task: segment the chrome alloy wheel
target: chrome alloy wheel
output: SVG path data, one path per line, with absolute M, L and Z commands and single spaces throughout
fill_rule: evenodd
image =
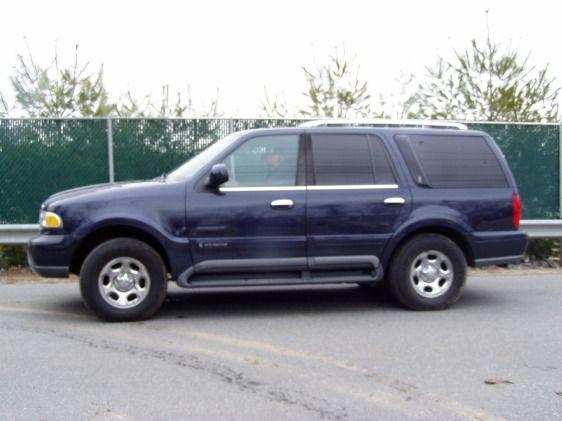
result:
M 444 253 L 433 250 L 429 250 L 421 253 L 414 259 L 410 269 L 410 280 L 416 292 L 420 295 L 427 298 L 435 298 L 444 294 L 452 285 L 454 273 L 453 267 L 451 261 Z
M 123 309 L 134 307 L 141 303 L 146 297 L 150 288 L 150 278 L 146 268 L 139 260 L 129 257 L 118 257 L 108 262 L 101 271 L 98 280 L 98 285 L 101 296 L 107 303 L 116 308 Z

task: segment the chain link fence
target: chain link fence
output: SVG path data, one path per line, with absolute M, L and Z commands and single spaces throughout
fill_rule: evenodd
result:
M 36 119 L 31 120 L 17 119 L 1 119 L 0 124 L 0 224 L 36 223 L 40 204 L 48 196 L 54 192 L 79 186 L 104 182 L 108 181 L 107 126 L 106 121 L 96 119 L 70 120 Z
M 258 128 L 289 127 L 298 125 L 306 120 L 292 119 L 110 119 L 0 119 L 0 224 L 36 223 L 40 203 L 52 193 L 74 187 L 107 182 L 113 177 L 115 181 L 121 181 L 153 178 L 176 167 L 217 140 L 234 131 Z M 486 123 L 467 123 L 471 129 L 483 130 L 491 134 L 507 157 L 518 184 L 524 205 L 524 219 L 551 219 L 560 217 L 560 125 Z
M 547 124 L 543 125 L 533 124 L 473 123 L 468 125 L 470 129 L 481 130 L 486 132 L 492 136 L 506 157 L 517 182 L 523 205 L 523 219 L 558 219 L 560 215 L 560 202 L 562 198 L 560 194 L 560 159 L 561 127 L 557 124 Z

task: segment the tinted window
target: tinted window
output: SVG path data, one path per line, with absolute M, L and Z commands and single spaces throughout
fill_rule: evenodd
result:
M 223 161 L 228 168 L 229 176 L 229 181 L 223 185 L 227 187 L 257 187 L 280 186 L 294 186 L 296 181 L 299 141 L 299 135 L 282 135 L 278 136 L 261 136 L 249 140 L 239 147 Z
M 363 135 L 312 135 L 312 149 L 314 160 L 314 169 L 315 181 L 317 185 L 345 185 L 374 184 L 374 175 L 371 160 L 370 150 L 367 141 L 367 136 Z
M 377 184 L 392 184 L 396 183 L 394 175 L 385 147 L 380 139 L 373 136 L 369 136 L 369 140 L 371 148 L 372 155 L 375 171 L 375 180 Z
M 396 141 L 407 163 L 413 178 L 419 184 L 439 188 L 467 188 L 490 187 L 507 187 L 507 182 L 502 169 L 494 153 L 484 138 L 476 136 L 416 135 L 396 135 Z
M 378 184 L 394 184 L 395 180 L 392 171 L 384 146 L 379 139 L 371 136 L 361 135 L 331 134 L 312 135 L 312 149 L 314 160 L 314 173 L 316 185 L 355 185 Z

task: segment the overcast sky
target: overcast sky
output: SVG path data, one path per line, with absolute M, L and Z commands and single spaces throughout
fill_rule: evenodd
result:
M 369 82 L 370 91 L 388 93 L 399 88 L 394 81 L 402 73 L 421 73 L 424 65 L 434 63 L 438 54 L 449 55 L 454 48 L 464 49 L 472 38 L 484 38 L 486 29 L 485 12 L 488 8 L 493 39 L 532 54 L 531 61 L 540 66 L 550 63 L 552 74 L 562 83 L 562 6 L 559 1 L 442 1 L 430 0 L 416 1 L 394 0 L 386 2 L 366 1 L 291 1 L 164 1 L 44 1 L 9 0 L 2 3 L 2 23 L 0 27 L 0 90 L 8 92 L 8 79 L 16 62 L 16 54 L 26 51 L 24 36 L 38 60 L 46 63 L 52 58 L 56 43 L 64 62 L 73 59 L 73 45 L 79 44 L 81 57 L 95 65 L 104 64 L 106 85 L 114 98 L 129 90 L 139 95 L 151 92 L 157 93 L 161 84 L 168 83 L 175 89 L 184 89 L 189 83 L 196 107 L 203 108 L 219 89 L 219 109 L 225 116 L 257 116 L 265 87 L 272 94 L 284 93 L 290 105 L 302 104 L 301 92 L 305 86 L 301 66 L 320 62 L 337 47 L 343 48 L 360 63 L 361 77 Z

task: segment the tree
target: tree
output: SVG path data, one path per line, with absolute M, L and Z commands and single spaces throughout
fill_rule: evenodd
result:
M 265 117 L 285 118 L 289 115 L 289 111 L 286 98 L 283 96 L 275 95 L 274 97 L 270 97 L 266 88 L 264 88 L 264 99 L 261 101 L 260 108 Z
M 75 46 L 73 65 L 61 68 L 57 50 L 52 62 L 47 66 L 40 66 L 35 60 L 28 46 L 27 56 L 17 55 L 18 65 L 14 68 L 15 74 L 9 78 L 15 94 L 15 103 L 11 108 L 0 91 L 0 117 L 20 112 L 29 117 L 84 117 L 117 115 L 123 117 L 183 117 L 193 115 L 214 117 L 218 115 L 218 92 L 209 105 L 201 105 L 206 111 L 198 113 L 192 103 L 189 85 L 185 96 L 178 92 L 171 94 L 169 85 L 162 85 L 162 95 L 156 99 L 150 94 L 138 99 L 129 92 L 119 98 L 119 103 L 112 102 L 103 82 L 103 66 L 93 73 L 88 72 L 89 63 L 80 64 L 78 54 L 78 46 Z
M 348 57 L 344 54 L 340 55 L 336 49 L 334 54 L 330 55 L 325 63 L 318 65 L 313 69 L 302 66 L 306 83 L 306 91 L 302 93 L 307 99 L 308 104 L 296 112 L 290 112 L 284 95 L 278 95 L 270 96 L 266 89 L 265 95 L 260 105 L 261 112 L 267 117 L 286 117 L 290 114 L 305 117 L 327 117 L 354 118 L 371 116 L 372 117 L 384 117 L 384 111 L 374 111 L 372 107 L 371 95 L 368 88 L 368 83 L 359 79 L 359 66 L 354 64 L 354 59 Z M 383 99 L 379 96 L 377 105 L 383 105 Z
M 120 98 L 120 103 L 116 109 L 117 115 L 123 117 L 184 117 L 192 115 L 211 117 L 215 117 L 219 115 L 218 106 L 218 92 L 209 105 L 203 107 L 207 111 L 198 113 L 194 107 L 189 85 L 187 88 L 187 92 L 184 97 L 179 91 L 174 94 L 170 95 L 170 88 L 167 84 L 162 86 L 160 98 L 155 100 L 151 94 L 149 94 L 140 99 L 135 98 L 130 91 Z
M 555 78 L 549 76 L 548 66 L 539 69 L 529 64 L 529 55 L 522 59 L 517 51 L 506 48 L 492 41 L 488 30 L 488 35 L 483 44 L 473 40 L 470 48 L 463 52 L 455 51 L 454 58 L 449 61 L 440 57 L 434 67 L 427 67 L 426 81 L 419 84 L 417 92 L 408 100 L 409 110 L 409 117 L 440 119 L 456 119 L 472 121 L 556 121 L 559 115 L 558 102 L 559 88 L 555 86 Z
M 108 115 L 115 109 L 115 105 L 110 103 L 108 93 L 103 84 L 103 66 L 93 73 L 88 72 L 89 63 L 80 64 L 78 56 L 78 46 L 75 46 L 74 64 L 67 67 L 61 68 L 59 64 L 58 54 L 56 50 L 54 59 L 50 65 L 42 67 L 36 63 L 31 52 L 28 47 L 27 56 L 17 55 L 18 65 L 14 68 L 15 74 L 10 77 L 11 85 L 15 92 L 15 109 L 19 109 L 30 117 L 77 117 L 104 116 Z M 7 106 L 3 100 L 6 110 Z
M 353 65 L 352 59 L 340 56 L 337 50 L 330 56 L 327 63 L 319 65 L 314 69 L 302 67 L 306 79 L 307 89 L 304 94 L 309 100 L 309 105 L 299 111 L 303 116 L 348 117 L 365 117 L 371 114 L 370 96 L 367 82 L 359 79 L 359 67 Z
M 134 97 L 130 91 L 121 97 L 120 103 L 117 108 L 116 112 L 118 116 L 125 117 L 181 117 L 187 109 L 191 107 L 191 100 L 188 95 L 188 102 L 184 103 L 180 92 L 176 92 L 176 100 L 170 99 L 169 85 L 162 85 L 162 95 L 158 105 L 155 105 L 153 100 L 152 95 L 148 94 L 140 100 Z
M 9 113 L 10 110 L 7 102 L 1 92 L 0 93 L 0 117 L 6 117 Z

